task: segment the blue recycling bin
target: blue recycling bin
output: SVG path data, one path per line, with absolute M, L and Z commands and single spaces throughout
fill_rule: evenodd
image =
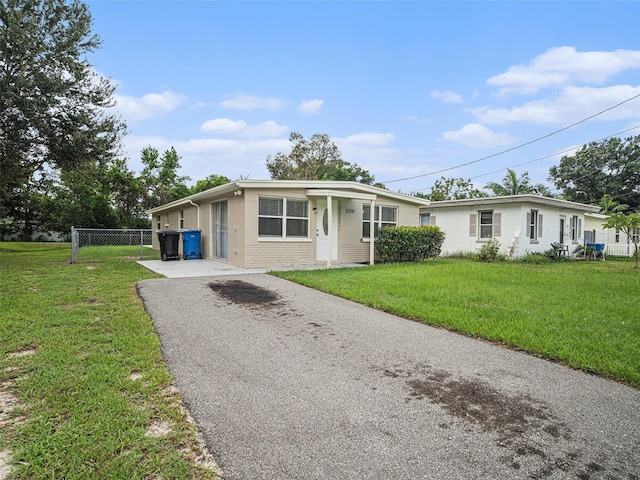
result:
M 201 240 L 201 230 L 182 230 L 183 244 L 183 256 L 185 260 L 196 259 L 201 259 L 201 250 L 200 246 Z

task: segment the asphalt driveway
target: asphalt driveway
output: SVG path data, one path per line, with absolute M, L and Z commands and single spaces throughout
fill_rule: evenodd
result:
M 390 315 L 265 274 L 235 276 L 144 280 L 137 287 L 162 341 L 163 354 L 189 409 L 226 479 L 343 479 L 612 478 L 627 479 L 640 478 L 640 391 L 534 357 Z

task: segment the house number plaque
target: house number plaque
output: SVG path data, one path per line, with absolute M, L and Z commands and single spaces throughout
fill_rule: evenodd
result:
M 355 214 L 355 209 L 353 208 L 346 208 L 345 210 L 346 214 Z

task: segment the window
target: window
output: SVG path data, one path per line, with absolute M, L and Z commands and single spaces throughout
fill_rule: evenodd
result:
M 527 235 L 530 239 L 532 243 L 536 243 L 538 240 L 538 238 L 542 236 L 542 227 L 543 215 L 536 210 L 532 210 L 529 212 L 527 212 Z
M 431 225 L 431 214 L 429 213 L 425 213 L 427 214 L 420 214 L 420 225 L 422 226 L 426 226 Z
M 487 240 L 501 236 L 501 213 L 498 213 L 491 210 L 483 210 L 485 211 L 480 211 L 476 214 L 470 214 L 469 219 L 469 235 L 473 237 L 477 235 L 479 240 Z M 479 229 L 477 228 L 479 223 Z
M 615 230 L 615 243 L 620 243 L 620 230 L 621 229 L 617 228 Z
M 159 214 L 157 217 L 157 229 L 160 230 L 161 228 L 161 217 Z
M 184 229 L 184 210 L 180 210 L 179 221 L 179 227 L 180 229 Z
M 258 237 L 287 238 L 308 238 L 308 227 L 309 223 L 308 206 L 308 200 L 300 200 L 283 198 L 267 197 L 259 197 L 258 226 Z
M 480 225 L 480 239 L 489 239 L 493 238 L 493 211 L 479 211 Z
M 374 237 L 377 237 L 378 229 L 382 226 L 397 226 L 397 208 L 395 207 L 376 205 L 374 208 Z M 370 238 L 371 206 L 364 204 L 363 208 L 362 238 Z
M 581 228 L 582 230 L 582 219 L 575 215 L 570 218 L 570 224 L 571 238 L 573 242 L 577 243 L 582 237 Z

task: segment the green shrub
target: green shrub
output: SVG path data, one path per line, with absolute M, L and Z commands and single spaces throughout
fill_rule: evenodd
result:
M 377 256 L 383 262 L 397 262 L 420 261 L 428 258 L 432 258 L 436 257 L 440 254 L 445 235 L 438 226 L 421 226 L 419 227 L 381 227 L 378 232 L 378 238 L 375 243 Z
M 505 259 L 504 255 L 499 255 L 500 244 L 498 240 L 494 238 L 490 240 L 486 243 L 478 250 L 477 259 L 479 261 L 486 262 L 490 262 L 501 261 Z

